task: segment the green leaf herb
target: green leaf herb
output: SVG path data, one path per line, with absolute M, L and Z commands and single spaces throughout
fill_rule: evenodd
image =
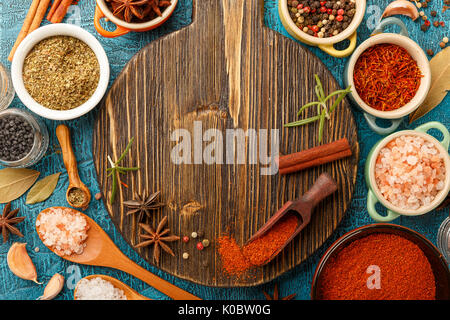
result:
M 113 162 L 109 155 L 108 159 L 112 167 L 107 169 L 108 174 L 107 177 L 112 176 L 112 188 L 110 198 L 110 203 L 113 204 L 114 202 L 118 187 L 118 184 L 120 179 L 119 174 L 126 174 L 127 172 L 139 170 L 139 167 L 124 167 L 119 165 L 124 159 L 129 151 L 134 140 L 132 137 L 126 148 L 117 161 Z
M 303 125 L 314 122 L 319 121 L 319 142 L 322 142 L 325 119 L 330 119 L 330 115 L 333 113 L 336 108 L 344 98 L 350 91 L 351 85 L 344 90 L 338 90 L 331 93 L 325 97 L 325 95 L 322 84 L 317 74 L 315 74 L 315 79 L 316 81 L 315 92 L 319 101 L 310 102 L 302 106 L 298 112 L 299 117 L 303 112 L 305 110 L 313 106 L 317 106 L 317 115 L 312 117 L 285 124 L 284 127 L 294 127 Z M 339 95 L 339 96 L 328 110 L 327 103 L 334 95 Z

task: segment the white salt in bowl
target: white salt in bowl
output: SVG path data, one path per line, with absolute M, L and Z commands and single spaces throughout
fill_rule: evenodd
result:
M 393 220 L 401 215 L 408 216 L 415 216 L 424 214 L 433 210 L 441 204 L 445 199 L 450 190 L 450 157 L 448 151 L 450 140 L 450 135 L 448 129 L 442 124 L 438 122 L 430 122 L 420 126 L 413 130 L 405 130 L 397 132 L 386 137 L 379 141 L 372 149 L 369 153 L 366 161 L 365 172 L 366 183 L 368 188 L 367 203 L 368 214 L 376 221 L 381 222 L 388 222 Z M 380 152 L 389 142 L 398 137 L 403 135 L 416 136 L 420 136 L 426 140 L 433 143 L 443 157 L 446 171 L 445 173 L 444 188 L 438 192 L 435 198 L 430 204 L 422 206 L 416 210 L 406 209 L 395 206 L 384 197 L 380 191 L 376 182 L 375 175 L 375 164 Z M 441 132 L 443 136 L 443 140 L 439 141 L 426 132 L 432 129 L 436 129 Z M 375 206 L 378 202 L 384 206 L 387 210 L 387 215 L 382 215 L 377 212 Z
M 54 120 L 70 120 L 80 117 L 93 109 L 101 100 L 106 92 L 110 76 L 110 68 L 107 56 L 101 44 L 95 37 L 85 30 L 75 25 L 58 23 L 60 24 L 53 24 L 38 28 L 27 36 L 20 44 L 13 58 L 11 70 L 11 76 L 14 88 L 19 98 L 28 109 L 42 117 Z M 54 110 L 44 107 L 33 99 L 24 86 L 23 77 L 23 67 L 25 59 L 34 46 L 43 40 L 53 36 L 70 36 L 78 39 L 84 42 L 92 49 L 96 56 L 99 64 L 100 72 L 100 78 L 96 89 L 93 95 L 83 104 L 75 108 L 68 110 Z

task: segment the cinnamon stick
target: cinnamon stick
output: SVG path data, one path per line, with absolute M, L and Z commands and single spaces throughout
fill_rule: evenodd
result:
M 8 61 L 12 61 L 14 55 L 17 48 L 24 38 L 28 35 L 31 24 L 32 24 L 36 14 L 40 1 L 41 0 L 33 0 L 32 4 L 31 5 L 25 18 L 24 22 L 16 40 L 12 49 L 8 57 Z
M 54 0 L 47 16 L 46 19 L 50 21 L 53 15 L 60 4 L 62 0 Z
M 341 139 L 330 143 L 299 152 L 279 157 L 278 161 L 279 169 L 290 167 L 297 165 L 301 163 L 309 162 L 316 159 L 321 158 L 335 154 L 346 150 L 350 150 L 351 148 L 347 139 L 343 138 Z
M 49 6 L 51 0 L 40 0 L 40 2 L 36 12 L 35 16 L 29 29 L 28 34 L 40 27 L 41 24 L 47 10 Z
M 352 155 L 352 153 L 351 149 L 347 149 L 347 150 L 342 151 L 329 155 L 327 155 L 323 157 L 316 158 L 312 160 L 299 163 L 295 165 L 289 167 L 285 167 L 281 169 L 279 169 L 279 174 L 282 175 L 291 173 L 299 171 L 317 166 L 324 164 L 344 158 Z
M 68 9 L 72 3 L 73 0 L 62 0 L 58 6 L 49 20 L 50 22 L 55 23 L 60 23 L 63 19 L 67 13 Z

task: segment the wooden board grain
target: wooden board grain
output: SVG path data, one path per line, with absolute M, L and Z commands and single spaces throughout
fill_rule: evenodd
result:
M 153 224 L 168 214 L 170 227 L 176 235 L 185 235 L 198 230 L 213 243 L 202 252 L 195 249 L 195 241 L 171 244 L 177 256 L 162 255 L 159 267 L 170 274 L 204 285 L 221 287 L 257 285 L 271 280 L 302 262 L 320 246 L 336 228 L 348 208 L 354 189 L 359 151 L 355 121 L 347 101 L 341 104 L 326 125 L 323 144 L 347 136 L 355 155 L 349 158 L 303 172 L 286 176 L 272 175 L 261 175 L 262 164 L 237 164 L 173 164 L 170 153 L 177 143 L 170 139 L 174 130 L 182 128 L 194 136 L 194 122 L 200 120 L 203 132 L 214 128 L 225 134 L 227 129 L 279 129 L 280 140 L 279 151 L 286 154 L 319 145 L 317 136 L 318 124 L 288 129 L 283 128 L 283 124 L 296 119 L 296 113 L 301 105 L 316 99 L 314 92 L 314 73 L 321 77 L 326 93 L 340 88 L 322 62 L 301 45 L 265 27 L 263 21 L 263 1 L 225 0 L 204 0 L 195 2 L 192 24 L 151 43 L 134 56 L 117 78 L 103 102 L 95 125 L 93 137 L 93 152 L 99 184 L 104 195 L 108 195 L 111 188 L 111 180 L 106 176 L 107 154 L 116 160 L 132 136 L 135 142 L 124 165 L 141 167 L 139 173 L 121 176 L 128 188 L 121 186 L 116 202 L 112 205 L 105 203 L 113 221 L 128 242 L 133 245 L 139 242 L 137 216 L 128 216 L 122 202 L 133 198 L 134 191 L 161 191 L 161 198 L 167 205 L 155 213 Z M 240 278 L 230 277 L 223 273 L 215 239 L 224 234 L 232 234 L 241 245 L 285 202 L 300 197 L 323 171 L 329 172 L 338 182 L 339 190 L 315 210 L 310 225 L 271 263 Z M 137 250 L 143 258 L 154 264 L 151 250 L 146 248 Z M 182 252 L 189 252 L 189 260 L 182 260 Z M 315 111 L 310 109 L 305 115 L 313 115 Z M 245 148 L 248 158 L 249 148 L 248 144 Z

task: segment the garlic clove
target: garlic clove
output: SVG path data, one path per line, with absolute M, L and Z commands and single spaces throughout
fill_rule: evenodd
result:
M 419 17 L 419 13 L 416 7 L 412 2 L 405 0 L 397 0 L 392 2 L 386 7 L 386 8 L 382 15 L 382 18 L 390 16 L 399 14 L 401 15 L 405 15 L 409 17 L 413 20 L 415 20 Z
M 33 281 L 38 284 L 42 284 L 37 281 L 37 274 L 36 269 L 27 251 L 26 247 L 26 243 L 13 243 L 7 254 L 7 263 L 10 270 L 14 274 L 20 278 Z
M 61 291 L 64 285 L 64 277 L 58 273 L 56 273 L 49 281 L 47 285 L 44 290 L 44 292 L 42 296 L 37 299 L 39 300 L 51 300 L 57 296 Z

